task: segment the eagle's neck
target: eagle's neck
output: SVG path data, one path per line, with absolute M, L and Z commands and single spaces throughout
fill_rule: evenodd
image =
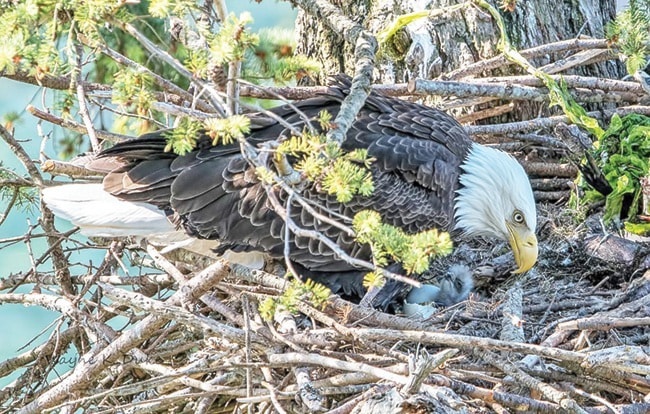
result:
M 528 227 L 534 232 L 536 224 L 536 216 L 534 198 L 528 177 L 523 168 L 513 157 L 504 152 L 475 143 L 470 148 L 467 156 L 461 167 L 461 173 L 459 179 L 460 186 L 455 199 L 455 228 L 461 230 L 466 236 L 487 236 L 507 240 L 508 232 L 505 222 L 512 217 L 515 210 L 520 210 L 526 217 Z

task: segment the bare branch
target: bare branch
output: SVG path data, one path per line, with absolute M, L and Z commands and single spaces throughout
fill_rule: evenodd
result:
M 341 105 L 340 111 L 334 121 L 335 127 L 328 132 L 328 138 L 342 144 L 348 130 L 369 94 L 372 81 L 372 73 L 374 69 L 374 62 L 377 49 L 377 41 L 372 35 L 364 30 L 362 26 L 349 19 L 338 9 L 329 2 L 322 0 L 291 0 L 292 3 L 302 8 L 309 13 L 315 16 L 319 16 L 332 30 L 342 35 L 347 42 L 355 45 L 355 71 L 350 92 Z
M 417 79 L 409 82 L 408 90 L 411 94 L 423 96 L 431 95 L 454 96 L 459 98 L 476 97 L 492 97 L 497 98 L 530 101 L 548 101 L 548 89 L 526 86 L 520 86 L 513 84 L 500 84 L 481 82 L 430 81 Z M 572 90 L 575 100 L 583 102 L 619 102 L 623 101 L 632 102 L 638 102 L 642 96 L 626 92 L 608 93 L 591 90 Z
M 65 175 L 74 178 L 81 178 L 104 177 L 103 173 L 87 169 L 83 165 L 79 165 L 74 163 L 54 160 L 47 160 L 42 165 L 42 171 L 55 175 Z
M 571 39 L 547 44 L 520 51 L 520 54 L 525 58 L 530 59 L 552 53 L 557 53 L 569 50 L 582 49 L 607 49 L 610 47 L 609 42 L 605 39 Z M 494 58 L 487 59 L 464 67 L 448 73 L 443 77 L 446 79 L 459 79 L 477 74 L 506 65 L 511 64 L 502 53 Z
M 240 94 L 239 78 L 241 77 L 241 69 L 242 65 L 241 61 L 234 61 L 228 63 L 228 78 L 226 86 L 227 90 L 227 107 L 229 115 L 235 115 L 239 113 L 239 107 L 238 103 Z
M 567 116 L 551 116 L 551 117 L 501 124 L 485 125 L 467 126 L 466 129 L 470 135 L 512 134 L 524 131 L 553 128 L 560 123 L 571 123 Z M 594 111 L 586 113 L 590 116 L 598 118 L 610 118 L 614 113 L 622 116 L 633 113 L 650 115 L 650 106 L 636 105 L 632 106 L 619 107 L 613 111 Z
M 26 109 L 29 113 L 40 119 L 44 120 L 67 129 L 83 134 L 87 133 L 87 130 L 85 126 L 81 124 L 58 117 L 48 112 L 42 111 L 31 105 L 29 105 Z M 125 135 L 117 134 L 99 130 L 95 131 L 99 138 L 112 142 L 118 142 L 130 139 L 131 137 Z
M 43 179 L 35 164 L 19 142 L 15 138 L 12 133 L 7 130 L 1 123 L 0 125 L 0 135 L 20 161 L 21 162 L 36 185 L 41 186 L 43 185 Z
M 107 346 L 100 348 L 95 348 L 80 358 L 80 362 L 69 375 L 40 395 L 33 401 L 16 412 L 21 414 L 38 413 L 45 409 L 61 403 L 74 390 L 83 388 L 87 382 L 99 376 L 113 363 L 126 352 L 137 346 L 148 337 L 150 332 L 164 325 L 167 321 L 165 317 L 149 315 L 130 330 L 121 334 Z M 176 293 L 167 300 L 167 304 L 174 305 L 191 302 L 212 286 L 217 281 L 224 277 L 228 269 L 224 262 L 218 261 L 190 280 Z

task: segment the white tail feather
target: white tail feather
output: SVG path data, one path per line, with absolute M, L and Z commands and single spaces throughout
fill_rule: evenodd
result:
M 152 205 L 123 201 L 104 191 L 101 184 L 67 184 L 59 186 L 46 188 L 42 192 L 43 201 L 53 213 L 79 227 L 84 235 L 101 237 L 146 236 L 164 233 L 175 232 L 176 228 L 167 218 L 164 212 Z
M 180 247 L 210 257 L 216 257 L 213 251 L 220 243 L 215 240 L 200 240 L 190 237 L 183 231 L 176 228 L 167 218 L 164 212 L 152 205 L 121 200 L 104 191 L 102 184 L 68 184 L 42 189 L 42 200 L 55 215 L 70 222 L 79 228 L 82 234 L 92 237 L 145 237 L 156 246 L 164 246 L 163 252 L 169 252 Z M 228 250 L 222 256 L 231 262 L 258 269 L 264 266 L 264 253 L 257 252 L 236 253 Z

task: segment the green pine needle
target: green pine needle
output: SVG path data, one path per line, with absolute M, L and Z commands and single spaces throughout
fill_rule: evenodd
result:
M 186 154 L 191 151 L 196 147 L 197 139 L 202 135 L 203 129 L 202 123 L 193 120 L 189 118 L 182 118 L 177 127 L 167 132 L 165 136 L 167 140 L 167 144 L 165 148 L 165 152 L 173 152 L 181 156 Z
M 370 272 L 365 275 L 363 281 L 363 285 L 368 291 L 372 288 L 380 288 L 384 285 L 385 281 L 385 277 L 380 273 L 382 272 Z
M 298 309 L 297 305 L 300 301 L 309 303 L 310 305 L 320 309 L 324 308 L 331 294 L 330 290 L 322 285 L 309 280 L 304 283 L 297 279 L 293 279 L 281 296 L 274 298 L 268 298 L 261 302 L 258 309 L 262 318 L 268 321 L 272 320 L 275 313 L 280 310 L 285 310 L 294 314 L 298 314 Z
M 227 145 L 244 138 L 244 136 L 250 132 L 250 120 L 248 117 L 241 115 L 235 115 L 227 118 L 211 118 L 204 121 L 204 125 L 206 130 L 207 135 L 211 137 L 213 146 L 218 144 Z
M 648 64 L 647 58 L 650 53 L 647 46 L 650 41 L 650 8 L 644 2 L 638 1 L 632 1 L 627 9 L 620 13 L 613 22 L 606 26 L 606 37 L 613 43 L 617 44 L 624 59 L 628 73 L 632 75 L 639 70 L 645 68 Z
M 373 252 L 373 259 L 378 266 L 386 266 L 389 260 L 400 262 L 408 273 L 421 273 L 428 269 L 430 261 L 436 258 L 445 256 L 451 253 L 453 245 L 448 233 L 434 229 L 414 234 L 406 234 L 399 228 L 382 223 L 379 213 L 371 210 L 363 210 L 354 216 L 352 225 L 358 242 L 370 244 Z

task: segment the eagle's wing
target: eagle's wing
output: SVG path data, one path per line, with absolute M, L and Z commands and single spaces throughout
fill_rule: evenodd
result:
M 238 145 L 203 147 L 181 157 L 164 152 L 165 140 L 159 135 L 149 134 L 139 139 L 117 145 L 103 155 L 121 159 L 125 165 L 110 173 L 105 180 L 105 189 L 118 197 L 132 201 L 149 202 L 169 212 L 193 236 L 209 239 L 217 239 L 240 250 L 258 249 L 280 256 L 284 249 L 284 223 L 272 209 L 254 171 L 240 155 Z M 349 132 L 343 145 L 344 149 L 366 148 L 375 161 L 371 166 L 375 188 L 371 197 L 356 197 L 345 205 L 313 188 L 305 188 L 302 195 L 323 205 L 323 215 L 329 210 L 351 217 L 362 209 L 373 209 L 379 212 L 385 221 L 411 232 L 432 228 L 450 229 L 453 224 L 453 199 L 457 188 L 459 167 L 470 141 L 462 129 L 450 116 L 439 111 L 399 100 L 373 95 Z M 291 235 L 290 244 L 293 259 L 312 270 L 345 271 L 352 267 L 335 259 L 333 252 L 320 241 Z M 291 105 L 275 109 L 276 114 L 301 131 L 305 125 L 305 119 L 315 119 L 324 108 L 335 117 L 344 94 L 334 87 L 334 93 L 296 103 L 299 113 Z M 351 237 L 334 227 L 316 220 L 296 204 L 291 207 L 292 218 L 300 226 L 321 231 L 340 245 L 348 253 L 364 259 L 370 259 L 368 247 L 357 245 Z M 253 119 L 254 123 L 249 139 L 258 143 L 289 135 L 286 125 L 265 118 Z M 287 195 L 279 193 L 282 202 Z
M 463 128 L 454 119 L 439 111 L 408 103 L 400 103 L 403 112 L 361 112 L 359 121 L 353 125 L 343 146 L 346 149 L 367 148 L 369 155 L 376 159 L 373 168 L 373 174 L 378 191 L 372 196 L 370 208 L 377 209 L 386 221 L 409 232 L 416 232 L 435 227 L 448 230 L 453 228 L 453 207 L 461 164 L 471 143 Z
M 165 151 L 166 139 L 159 133 L 153 133 L 136 140 L 119 144 L 105 152 L 102 156 L 120 160 L 121 166 L 107 175 L 104 182 L 105 190 L 122 199 L 155 204 L 194 237 L 220 240 L 223 247 L 237 251 L 260 250 L 281 258 L 288 243 L 292 262 L 309 276 L 351 296 L 359 296 L 363 290 L 361 279 L 365 272 L 341 260 L 321 241 L 291 234 L 289 240 L 285 241 L 285 223 L 271 207 L 267 195 L 254 170 L 242 157 L 238 145 L 210 146 L 207 137 L 199 139 L 199 148 L 181 157 Z M 453 201 L 458 184 L 459 167 L 470 144 L 469 139 L 459 124 L 444 113 L 418 105 L 373 94 L 351 128 L 343 145 L 343 149 L 367 148 L 370 156 L 375 159 L 371 166 L 375 190 L 370 197 L 356 197 L 344 204 L 310 186 L 302 190 L 301 196 L 313 202 L 320 214 L 329 215 L 331 211 L 351 217 L 363 209 L 377 210 L 386 222 L 400 227 L 410 233 L 432 228 L 449 229 L 453 228 Z M 255 144 L 291 135 L 287 123 L 302 131 L 307 119 L 316 120 L 320 111 L 326 110 L 335 117 L 345 93 L 334 87 L 332 93 L 296 103 L 296 107 L 286 106 L 273 110 L 285 123 L 281 123 L 260 115 L 252 116 L 252 131 L 248 139 Z M 333 226 L 316 219 L 295 202 L 291 206 L 291 219 L 301 227 L 322 232 L 351 256 L 366 260 L 371 260 L 370 246 L 357 244 L 352 237 Z M 286 205 L 286 194 L 277 190 L 278 199 Z M 391 295 L 400 288 L 396 285 L 391 291 Z M 319 123 L 314 121 L 313 126 L 318 129 Z

